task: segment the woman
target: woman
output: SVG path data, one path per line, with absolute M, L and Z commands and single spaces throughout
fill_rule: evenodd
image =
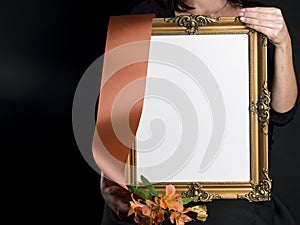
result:
M 132 14 L 155 13 L 156 17 L 170 17 L 189 14 L 203 15 L 211 17 L 228 16 L 239 16 L 241 21 L 251 28 L 266 35 L 270 39 L 269 50 L 271 53 L 270 66 L 269 71 L 272 97 L 271 110 L 271 118 L 269 128 L 269 136 L 272 140 L 273 126 L 283 126 L 292 120 L 295 112 L 298 93 L 295 73 L 293 64 L 291 39 L 286 25 L 280 9 L 272 7 L 267 7 L 260 3 L 252 1 L 224 0 L 144 0 L 133 8 Z M 280 224 L 289 225 L 295 225 L 295 222 L 285 206 L 273 195 L 272 200 L 268 202 L 250 203 L 243 200 L 218 200 L 207 204 L 209 216 L 206 222 L 190 223 L 193 224 L 234 225 L 245 225 L 249 224 L 264 225 Z M 121 224 L 132 224 L 127 217 L 127 213 L 129 209 L 130 193 L 115 183 L 102 176 L 101 183 L 101 191 L 106 203 L 103 218 L 102 225 Z M 274 142 L 270 140 L 269 143 Z

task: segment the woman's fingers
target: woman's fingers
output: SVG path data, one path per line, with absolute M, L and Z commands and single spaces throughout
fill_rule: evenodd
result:
M 254 7 L 252 8 L 245 8 L 241 9 L 238 15 L 240 16 L 240 20 L 244 23 L 249 27 L 257 31 L 262 33 L 268 37 L 275 45 L 279 45 L 283 43 L 287 40 L 289 40 L 289 36 L 287 28 L 283 17 L 280 9 L 272 7 Z
M 247 8 L 243 8 L 239 11 L 242 12 L 244 12 L 245 15 L 247 15 L 247 17 L 254 17 L 252 18 L 263 17 L 260 19 L 267 19 L 269 18 L 267 17 L 272 15 L 272 17 L 276 16 L 278 17 L 282 17 L 282 14 L 280 9 L 279 8 L 271 7 L 251 7 Z

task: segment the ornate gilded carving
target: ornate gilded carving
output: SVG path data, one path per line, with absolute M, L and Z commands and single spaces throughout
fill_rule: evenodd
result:
M 236 22 L 241 22 L 240 17 L 235 17 L 234 20 Z
M 255 113 L 258 115 L 258 119 L 262 124 L 263 131 L 267 136 L 268 132 L 268 127 L 270 116 L 270 104 L 271 100 L 270 93 L 268 90 L 266 81 L 264 81 L 263 86 L 263 93 L 262 95 L 258 97 L 258 101 L 256 103 L 254 102 L 251 103 L 250 107 L 250 111 Z
M 246 199 L 250 201 L 251 202 L 268 201 L 271 199 L 271 195 L 272 181 L 269 176 L 267 170 L 263 170 L 263 180 L 257 184 L 251 183 L 253 190 L 247 194 L 243 196 L 242 195 L 238 195 L 238 198 L 241 199 Z
M 171 22 L 179 24 L 177 25 L 179 26 L 183 26 L 186 28 L 186 32 L 189 34 L 195 34 L 197 33 L 200 26 L 204 26 L 210 23 L 218 22 L 219 18 L 211 18 L 199 15 L 195 15 L 191 14 L 193 15 L 188 15 L 178 16 L 171 18 L 165 18 L 166 23 L 167 22 Z
M 255 30 L 250 28 L 248 32 L 249 32 L 250 35 L 252 35 L 256 33 L 256 31 Z
M 261 34 L 260 33 L 263 47 L 267 47 L 268 39 L 265 35 Z
M 205 222 L 208 216 L 207 211 L 207 207 L 204 205 L 197 205 L 192 207 L 191 206 L 191 211 L 195 213 L 196 213 L 196 219 L 204 222 L 204 220 Z
M 187 198 L 194 197 L 194 202 L 200 202 L 198 201 L 205 202 L 209 202 L 213 200 L 214 199 L 221 199 L 221 196 L 213 194 L 209 194 L 203 190 L 202 191 L 200 183 L 193 183 L 187 188 L 189 189 L 181 194 L 183 198 Z

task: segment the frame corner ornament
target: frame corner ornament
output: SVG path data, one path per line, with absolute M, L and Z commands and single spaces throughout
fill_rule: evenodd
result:
M 267 170 L 263 170 L 263 177 L 262 181 L 256 184 L 251 182 L 251 183 L 253 190 L 247 194 L 245 195 L 238 195 L 238 198 L 241 199 L 246 199 L 250 202 L 271 201 L 271 197 L 272 181 L 270 178 Z
M 251 103 L 250 107 L 250 111 L 257 114 L 258 115 L 258 119 L 262 124 L 263 131 L 267 136 L 268 132 L 268 126 L 270 118 L 270 105 L 271 99 L 270 95 L 271 95 L 270 91 L 268 90 L 267 83 L 268 82 L 264 81 L 263 86 L 263 94 L 258 97 L 258 101 L 256 103 L 254 102 Z
M 250 28 L 249 29 L 249 35 L 254 35 L 256 32 L 254 29 Z
M 268 44 L 268 39 L 266 35 L 265 37 L 265 35 L 260 33 L 262 42 L 262 46 L 266 48 Z
M 170 22 L 175 23 L 177 23 L 178 26 L 182 26 L 186 28 L 185 32 L 186 31 L 189 34 L 196 34 L 198 31 L 200 26 L 204 26 L 210 23 L 213 23 L 219 21 L 219 17 L 215 18 L 205 17 L 205 16 L 190 14 L 192 15 L 188 15 L 176 16 L 172 18 L 167 18 L 163 19 L 168 23 Z
M 210 194 L 202 190 L 201 184 L 199 183 L 192 183 L 188 188 L 188 190 L 182 193 L 181 194 L 183 198 L 188 198 L 192 197 L 195 199 L 192 201 L 197 202 L 210 202 L 214 199 L 221 199 L 221 196 L 216 194 Z

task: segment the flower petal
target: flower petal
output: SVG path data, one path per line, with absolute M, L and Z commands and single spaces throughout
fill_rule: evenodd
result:
M 175 186 L 171 184 L 170 184 L 166 186 L 166 196 L 174 195 L 176 192 Z
M 172 212 L 170 216 L 170 220 L 173 225 L 174 221 L 174 220 L 177 213 L 176 212 Z

